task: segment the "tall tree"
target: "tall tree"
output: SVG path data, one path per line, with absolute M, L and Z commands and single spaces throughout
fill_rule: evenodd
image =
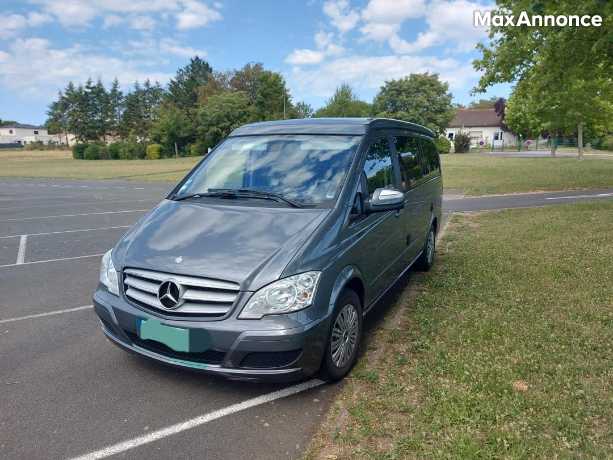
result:
M 360 100 L 348 84 L 341 84 L 335 91 L 332 97 L 326 102 L 325 106 L 315 112 L 314 117 L 365 117 L 369 116 L 372 110 L 371 105 L 364 101 Z
M 248 63 L 240 69 L 234 72 L 230 79 L 230 85 L 233 90 L 244 92 L 248 97 L 253 105 L 255 102 L 260 82 L 260 77 L 265 71 L 261 63 Z
M 291 117 L 290 113 L 293 109 L 290 95 L 283 78 L 279 73 L 268 71 L 263 71 L 258 78 L 255 99 L 253 103 L 256 120 L 275 120 L 289 118 Z
M 599 0 L 586 0 L 579 2 L 572 0 L 544 0 L 537 2 L 526 0 L 497 0 L 497 10 L 491 14 L 510 14 L 518 17 L 523 10 L 530 15 L 599 15 L 604 23 L 599 27 L 522 27 L 490 26 L 490 45 L 480 44 L 481 58 L 474 62 L 474 67 L 483 73 L 475 92 L 484 91 L 493 84 L 507 82 L 517 82 L 516 91 L 521 91 L 516 100 L 525 100 L 538 105 L 531 108 L 538 117 L 541 124 L 551 133 L 571 134 L 576 133 L 579 139 L 578 148 L 580 159 L 583 153 L 581 140 L 584 128 L 588 127 L 593 131 L 613 129 L 613 81 L 610 76 L 613 65 L 613 54 L 611 50 L 611 32 L 613 24 L 613 3 Z M 556 152 L 553 143 L 552 154 Z
M 452 97 L 448 90 L 448 84 L 440 80 L 437 74 L 424 73 L 422 74 L 412 74 L 402 79 L 387 81 L 381 88 L 374 101 L 373 109 L 377 116 L 399 119 L 420 124 L 429 128 L 438 135 L 444 132 L 453 117 L 455 110 L 451 102 Z
M 207 83 L 210 78 L 213 71 L 212 67 L 204 60 L 197 56 L 190 59 L 190 63 L 178 70 L 175 78 L 171 79 L 168 85 L 168 100 L 180 109 L 191 110 L 197 106 L 199 88 Z
M 222 139 L 229 134 L 232 130 L 249 121 L 253 118 L 253 108 L 246 93 L 238 91 L 232 91 L 218 94 L 211 96 L 206 105 L 199 109 L 197 119 L 198 125 L 198 140 L 203 143 L 205 147 L 213 147 Z
M 166 154 L 171 154 L 175 152 L 175 146 L 178 151 L 183 151 L 186 146 L 194 140 L 194 131 L 193 124 L 184 111 L 178 108 L 174 104 L 166 103 L 159 108 L 156 119 L 151 127 L 151 139 L 156 142 L 162 145 L 163 149 Z
M 45 124 L 48 129 L 50 134 L 57 134 L 61 137 L 63 134 L 66 144 L 68 144 L 68 138 L 69 122 L 68 118 L 69 106 L 68 102 L 62 91 L 59 91 L 57 100 L 53 101 L 50 105 L 47 111 L 47 120 Z
M 294 107 L 294 116 L 297 118 L 310 118 L 314 116 L 314 111 L 311 105 L 303 101 L 299 101 L 301 102 L 296 103 Z
M 120 131 L 121 120 L 124 106 L 124 96 L 120 88 L 118 79 L 116 77 L 112 83 L 110 91 L 109 89 L 105 116 L 108 122 L 108 130 L 111 135 L 117 135 Z

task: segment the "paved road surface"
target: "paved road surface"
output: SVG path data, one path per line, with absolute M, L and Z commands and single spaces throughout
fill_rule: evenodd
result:
M 97 280 L 100 257 L 145 211 L 156 204 L 168 189 L 169 185 L 108 182 L 45 180 L 0 180 L 0 389 L 0 458 L 68 458 L 94 453 L 111 446 L 117 458 L 243 458 L 258 459 L 299 457 L 319 424 L 337 387 L 310 381 L 311 388 L 289 385 L 238 383 L 169 368 L 127 354 L 107 342 L 89 305 Z M 561 194 L 456 199 L 445 201 L 446 212 L 551 204 L 588 199 L 607 199 L 590 191 Z M 374 327 L 394 299 L 386 299 L 367 322 L 367 327 Z M 612 189 L 597 192 L 613 195 Z M 246 401 L 250 407 L 237 405 Z

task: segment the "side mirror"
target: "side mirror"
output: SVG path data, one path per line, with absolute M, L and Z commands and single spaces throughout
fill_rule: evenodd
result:
M 397 210 L 404 207 L 404 200 L 405 198 L 403 193 L 395 189 L 379 188 L 374 191 L 372 198 L 366 202 L 366 212 L 368 213 L 389 211 L 390 210 Z

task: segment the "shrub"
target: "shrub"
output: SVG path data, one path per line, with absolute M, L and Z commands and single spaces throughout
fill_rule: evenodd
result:
M 151 160 L 155 160 L 160 159 L 161 155 L 162 146 L 159 144 L 151 144 L 146 147 L 146 159 Z
M 73 157 L 75 159 L 84 159 L 84 154 L 85 150 L 88 146 L 88 144 L 84 143 L 82 144 L 76 144 L 72 147 Z
M 439 154 L 447 154 L 450 152 L 451 146 L 451 142 L 446 138 L 441 136 L 441 137 L 436 138 L 434 142 L 437 150 Z
M 89 160 L 96 160 L 105 159 L 107 156 L 106 148 L 104 145 L 96 144 L 89 144 L 86 148 L 84 152 L 84 159 Z
M 454 149 L 455 153 L 465 153 L 469 152 L 470 148 L 470 137 L 465 133 L 460 132 L 455 135 L 454 140 Z
M 121 143 L 120 147 L 119 156 L 120 159 L 141 159 L 145 158 L 146 152 L 145 145 L 141 143 L 128 141 Z
M 189 145 L 186 152 L 188 156 L 201 156 L 206 154 L 208 150 L 207 146 L 202 142 L 198 141 L 194 143 Z
M 612 134 L 605 136 L 600 142 L 598 147 L 595 147 L 601 150 L 613 151 L 613 134 Z
M 109 144 L 107 148 L 109 158 L 112 159 L 120 159 L 121 143 L 117 142 L 116 142 Z

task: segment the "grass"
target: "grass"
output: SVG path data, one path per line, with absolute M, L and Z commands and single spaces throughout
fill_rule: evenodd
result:
M 369 347 L 339 393 L 324 424 L 306 456 L 313 459 L 360 458 L 392 459 L 399 458 L 612 458 L 613 446 L 613 275 L 611 229 L 613 225 L 613 202 L 601 202 L 455 216 L 441 245 L 434 270 L 427 274 L 414 274 L 402 296 L 385 315 L 386 320 L 369 339 Z
M 147 181 L 169 181 L 176 182 L 186 174 L 201 157 L 190 157 L 174 159 L 152 160 L 102 160 L 98 161 L 74 160 L 70 151 L 61 150 L 55 151 L 0 150 L 1 177 L 57 178 L 80 179 L 117 179 Z
M 613 186 L 613 160 L 589 158 L 580 161 L 575 158 L 515 158 L 493 157 L 475 154 L 441 155 L 442 161 L 444 185 L 446 189 L 462 190 L 465 194 L 472 195 L 496 194 L 537 191 L 583 189 Z

